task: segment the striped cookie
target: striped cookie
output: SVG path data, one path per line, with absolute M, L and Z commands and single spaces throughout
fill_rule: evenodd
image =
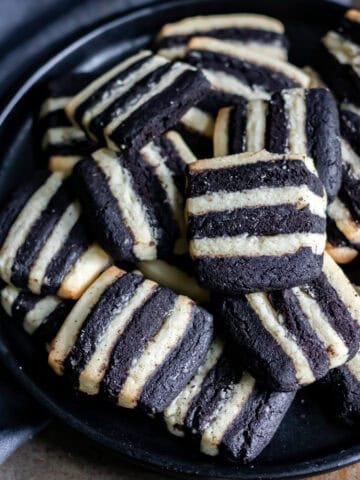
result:
M 76 200 L 64 173 L 56 172 L 38 171 L 30 180 L 14 192 L 0 212 L 0 275 L 3 281 L 23 289 L 27 289 L 36 294 L 56 294 L 63 298 L 78 298 L 87 287 L 109 263 L 109 256 L 97 245 L 92 243 L 83 227 L 81 207 Z
M 163 417 L 170 432 L 181 436 L 185 434 L 194 436 L 200 444 L 200 448 L 203 453 L 214 456 L 220 453 L 225 456 L 237 461 L 248 462 L 254 459 L 265 447 L 271 440 L 294 397 L 294 393 L 269 392 L 261 388 L 250 374 L 241 370 L 235 370 L 224 349 L 222 341 L 216 339 L 212 344 L 206 357 L 196 374 L 181 392 L 163 412 Z
M 24 291 L 11 286 L 5 286 L 0 292 L 0 298 L 1 304 L 8 316 L 21 323 L 24 330 L 42 344 L 48 344 L 56 335 L 64 320 L 73 306 L 73 302 L 69 300 L 63 300 L 58 297 L 50 295 L 46 296 L 35 295 L 29 292 Z
M 64 77 L 51 81 L 46 87 L 46 98 L 41 106 L 38 123 L 38 131 L 40 138 L 41 149 L 48 164 L 49 169 L 53 171 L 61 171 L 70 172 L 77 161 L 83 156 L 91 153 L 96 147 L 87 137 L 81 129 L 72 125 L 65 113 L 65 107 L 72 97 L 89 82 L 89 74 L 78 74 Z
M 306 285 L 269 293 L 251 293 L 243 296 L 216 298 L 214 303 L 229 341 L 236 347 L 234 351 L 251 373 L 271 388 L 278 390 L 289 391 L 314 382 L 325 375 L 329 370 L 340 366 L 353 357 L 359 349 L 360 297 L 342 271 L 330 257 L 325 254 L 323 270 L 319 278 Z
M 292 88 L 273 94 L 270 101 L 258 100 L 253 100 L 235 108 L 220 110 L 217 118 L 214 135 L 214 152 L 216 156 L 221 156 L 248 151 L 255 152 L 264 148 L 271 152 L 284 154 L 295 153 L 304 153 L 314 159 L 317 170 L 329 197 L 334 198 L 340 188 L 342 168 L 339 119 L 337 105 L 329 90 L 321 88 L 304 89 Z
M 157 36 L 156 45 L 158 49 L 157 53 L 170 59 L 183 58 L 187 52 L 187 43 L 194 37 L 208 37 L 218 39 L 235 46 L 242 46 L 253 50 L 262 52 L 262 54 L 283 60 L 287 60 L 288 41 L 284 34 L 284 26 L 279 20 L 261 15 L 251 14 L 224 14 L 220 15 L 199 16 L 186 18 L 174 23 L 164 25 Z
M 82 160 L 75 168 L 74 173 L 77 183 L 78 190 L 88 222 L 100 244 L 117 260 L 132 262 L 170 256 L 173 252 L 179 254 L 187 250 L 185 235 L 184 203 L 185 172 L 187 165 L 197 160 L 177 132 L 169 132 L 157 140 L 145 146 L 140 153 L 129 155 L 121 155 L 106 149 L 97 150 L 90 158 Z
M 311 158 L 299 155 L 285 156 L 262 151 L 255 154 L 243 154 L 198 161 L 189 167 L 186 209 L 188 220 L 189 251 L 194 261 L 200 283 L 209 289 L 232 293 L 279 289 L 305 283 L 320 275 L 325 241 L 325 216 L 326 200 L 321 182 L 318 178 Z
M 242 96 L 247 99 L 269 99 L 273 92 L 286 88 L 301 87 L 306 88 L 309 84 L 309 77 L 302 71 L 293 65 L 252 50 L 246 47 L 236 46 L 214 39 L 206 37 L 195 37 L 188 44 L 189 50 L 185 58 L 188 63 L 202 69 L 214 90 Z
M 208 83 L 202 73 L 190 66 L 180 62 L 173 63 L 147 50 L 143 50 L 123 61 L 99 77 L 82 90 L 67 104 L 66 111 L 73 124 L 83 128 L 92 140 L 102 142 L 106 141 L 107 145 L 115 150 L 134 149 L 138 150 L 149 142 L 174 126 L 189 109 L 201 100 L 208 90 Z
M 82 296 L 70 313 L 53 342 L 49 357 L 49 365 L 59 374 L 67 373 L 80 391 L 92 395 L 101 392 L 113 402 L 126 408 L 140 407 L 151 413 L 163 411 L 193 376 L 202 362 L 211 343 L 213 332 L 213 317 L 187 297 L 179 296 L 138 274 L 131 274 L 112 266 L 100 276 Z

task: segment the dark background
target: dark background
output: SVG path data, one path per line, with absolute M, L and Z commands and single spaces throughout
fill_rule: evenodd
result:
M 84 34 L 95 26 L 124 12 L 147 5 L 157 3 L 165 3 L 164 0 L 0 0 L 0 108 L 11 96 L 36 67 L 48 59 L 63 47 Z

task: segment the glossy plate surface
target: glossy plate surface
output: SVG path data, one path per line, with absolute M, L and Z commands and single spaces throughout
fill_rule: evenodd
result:
M 34 350 L 31 341 L 5 315 L 1 313 L 0 330 L 0 357 L 31 393 L 56 416 L 100 444 L 137 463 L 160 470 L 184 475 L 236 479 L 267 479 L 292 478 L 321 472 L 349 464 L 360 459 L 360 437 L 356 432 L 337 423 L 323 408 L 324 403 L 315 394 L 314 388 L 308 388 L 299 393 L 295 402 L 270 445 L 252 465 L 242 466 L 207 457 L 199 453 L 186 442 L 168 435 L 163 428 L 141 414 L 113 407 L 96 399 L 86 398 L 72 391 L 46 367 L 46 356 Z M 95 72 L 136 50 L 151 43 L 153 36 L 162 24 L 190 15 L 233 12 L 240 11 L 261 13 L 278 17 L 285 23 L 292 47 L 290 58 L 297 65 L 316 64 L 318 42 L 322 34 L 335 24 L 338 17 L 343 14 L 344 7 L 320 0 L 292 0 L 291 4 L 280 0 L 228 0 L 200 1 L 186 0 L 143 9 L 101 26 L 61 52 L 32 76 L 0 114 L 0 200 L 4 199 L 8 191 L 38 165 L 33 153 L 32 132 L 32 115 L 38 106 L 41 83 L 50 77 L 74 70 Z

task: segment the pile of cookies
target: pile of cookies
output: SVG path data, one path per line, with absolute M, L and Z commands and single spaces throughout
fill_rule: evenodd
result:
M 49 168 L 38 171 L 14 192 L 0 212 L 0 276 L 4 284 L 0 294 L 2 306 L 35 340 L 48 348 L 50 367 L 81 392 L 100 396 L 121 407 L 142 410 L 165 424 L 171 433 L 192 438 L 204 453 L 246 462 L 253 460 L 271 440 L 299 388 L 320 381 L 333 391 L 338 410 L 348 423 L 360 423 L 360 297 L 355 288 L 360 240 L 360 12 L 349 10 L 337 28 L 324 36 L 320 74 L 308 67 L 301 69 L 287 62 L 288 44 L 281 21 L 259 15 L 237 14 L 188 18 L 162 27 L 152 50 L 137 51 L 97 77 L 79 73 L 49 82 L 39 114 L 36 139 Z

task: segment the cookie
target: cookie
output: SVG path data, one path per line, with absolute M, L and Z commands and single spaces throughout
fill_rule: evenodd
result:
M 67 374 L 79 390 L 90 395 L 94 395 L 100 392 L 116 404 L 128 408 L 139 407 L 151 413 L 161 412 L 174 399 L 195 373 L 205 357 L 213 337 L 213 317 L 187 297 L 177 295 L 172 291 L 162 287 L 138 274 L 129 273 L 112 266 L 100 276 L 82 296 L 70 313 L 53 342 L 49 357 L 49 365 L 59 374 Z
M 192 274 L 192 272 L 188 272 L 184 265 L 180 266 L 166 262 L 167 261 L 157 259 L 157 260 L 139 262 L 137 265 L 137 269 L 147 278 L 156 282 L 160 285 L 171 289 L 179 294 L 186 295 L 198 303 L 205 304 L 209 302 L 209 292 L 206 290 L 200 287 L 196 279 Z
M 70 172 L 77 161 L 84 155 L 90 154 L 97 147 L 87 137 L 85 133 L 79 128 L 72 125 L 65 113 L 65 107 L 74 95 L 90 81 L 90 76 L 86 74 L 79 74 L 68 76 L 53 80 L 46 85 L 46 97 L 41 106 L 39 114 L 38 125 L 38 132 L 42 152 L 51 171 L 59 171 Z
M 126 154 L 121 155 L 106 149 L 97 150 L 90 158 L 84 159 L 76 165 L 74 173 L 80 198 L 89 224 L 94 235 L 105 250 L 118 260 L 132 262 L 168 257 L 175 253 L 184 253 L 187 249 L 185 238 L 184 202 L 185 172 L 187 165 L 197 160 L 176 131 L 169 133 L 144 147 L 140 153 Z
M 109 256 L 96 244 L 90 239 L 82 223 L 83 216 L 80 205 L 74 196 L 69 180 L 65 180 L 65 174 L 61 172 L 38 171 L 31 179 L 14 192 L 0 212 L 0 275 L 3 281 L 23 289 L 27 289 L 36 294 L 56 294 L 63 298 L 78 298 L 87 287 L 110 262 Z
M 35 295 L 31 293 L 12 286 L 6 286 L 0 290 L 0 298 L 1 304 L 8 316 L 21 323 L 24 330 L 42 344 L 47 344 L 52 341 L 73 305 L 72 300 L 63 300 L 56 296 L 50 295 L 45 296 Z
M 236 370 L 225 349 L 221 340 L 216 339 L 212 344 L 206 357 L 196 374 L 181 392 L 163 412 L 163 418 L 170 432 L 179 436 L 189 435 L 194 437 L 203 453 L 214 456 L 219 454 L 233 460 L 245 463 L 252 461 L 265 447 L 270 441 L 293 400 L 295 393 L 271 392 L 260 387 L 249 373 L 240 369 Z
M 134 149 L 138 150 L 149 142 L 174 126 L 187 111 L 199 102 L 209 89 L 209 85 L 203 74 L 199 71 L 190 66 L 180 62 L 171 62 L 147 50 L 143 50 L 123 61 L 97 78 L 73 98 L 66 107 L 66 112 L 74 124 L 84 129 L 92 140 L 106 142 L 109 147 L 117 150 Z
M 302 284 L 314 279 L 320 274 L 325 243 L 325 217 L 326 199 L 322 185 L 316 173 L 312 160 L 302 155 L 280 155 L 262 151 L 255 154 L 248 153 L 197 161 L 189 167 L 186 209 L 188 225 L 189 250 L 194 262 L 200 284 L 210 289 L 233 293 L 280 289 Z
M 319 58 L 320 63 L 320 73 L 326 82 L 339 99 L 344 101 L 348 101 L 360 106 L 360 89 L 358 59 L 360 44 L 360 12 L 357 10 L 348 10 L 336 29 L 330 31 L 322 38 L 323 51 Z
M 215 155 L 225 155 L 247 151 L 255 152 L 264 148 L 271 152 L 283 154 L 296 153 L 303 153 L 313 158 L 320 178 L 324 185 L 329 197 L 334 198 L 340 189 L 342 174 L 342 167 L 339 117 L 336 102 L 329 90 L 322 88 L 302 89 L 294 88 L 284 90 L 273 94 L 269 102 L 262 100 L 251 100 L 245 105 L 230 109 L 221 110 L 217 118 L 214 139 L 214 149 Z
M 329 256 L 325 254 L 323 270 L 318 278 L 310 283 L 281 291 L 275 291 L 270 293 L 258 292 L 240 296 L 218 297 L 214 298 L 214 304 L 219 316 L 219 321 L 234 349 L 234 359 L 241 360 L 253 375 L 271 388 L 282 391 L 290 391 L 312 383 L 321 378 L 331 369 L 341 366 L 357 353 L 359 345 L 360 305 L 360 297 L 340 268 Z
M 233 45 L 246 47 L 261 52 L 265 55 L 283 60 L 287 60 L 288 41 L 284 34 L 284 26 L 279 20 L 261 15 L 251 14 L 224 14 L 220 15 L 199 16 L 186 18 L 174 23 L 164 25 L 157 37 L 156 41 L 157 53 L 170 59 L 183 58 L 187 51 L 187 44 L 192 37 L 208 37 L 218 39 Z
M 190 64 L 202 70 L 210 83 L 213 90 L 234 94 L 249 99 L 269 99 L 273 92 L 283 89 L 297 87 L 305 88 L 309 85 L 310 79 L 305 73 L 293 65 L 252 50 L 246 47 L 236 46 L 214 39 L 206 37 L 194 37 L 188 44 L 189 49 L 185 59 Z

